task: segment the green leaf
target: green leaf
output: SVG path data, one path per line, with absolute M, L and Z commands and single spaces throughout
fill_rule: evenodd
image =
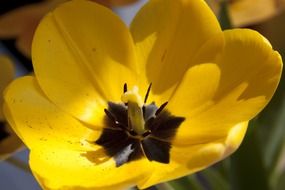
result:
M 219 17 L 220 18 L 218 18 L 222 29 L 224 30 L 227 29 L 231 29 L 232 27 L 231 21 L 228 13 L 228 5 L 227 1 L 223 1 L 220 3 L 221 9 L 220 7 Z
M 183 177 L 179 179 L 168 182 L 168 184 L 176 190 L 203 190 L 203 188 L 199 181 L 198 180 L 195 176 L 196 175 L 192 175 L 184 177 Z
M 277 187 L 273 189 L 280 190 L 284 190 L 285 188 L 285 170 L 282 174 L 282 175 L 279 176 L 279 181 L 278 179 Z
M 271 130 L 271 134 L 270 132 L 269 135 L 267 143 L 265 149 L 265 156 L 266 166 L 271 167 L 276 163 L 277 156 L 280 152 L 281 145 L 282 145 L 285 133 L 285 129 L 284 125 L 285 121 L 285 102 L 283 99 L 283 102 L 279 101 L 279 107 L 281 103 L 281 108 L 277 109 L 279 110 L 273 117 L 271 114 L 271 118 L 275 120 L 270 124 L 272 125 L 268 124 Z
M 284 100 L 282 104 L 282 108 L 280 111 L 275 117 L 276 121 L 275 122 L 275 126 L 272 131 L 272 133 L 270 137 L 270 141 L 268 141 L 268 143 L 266 147 L 266 161 L 267 165 L 272 165 L 272 164 L 274 161 L 275 152 L 279 149 L 280 145 L 283 141 L 283 138 L 285 133 L 285 129 L 284 125 L 285 121 L 285 102 Z
M 214 190 L 229 190 L 229 185 L 225 178 L 222 176 L 216 168 L 215 168 L 212 167 L 202 171 L 201 174 L 202 175 L 203 175 L 208 184 L 209 189 Z
M 163 183 L 161 184 L 156 185 L 157 189 L 160 190 L 176 190 L 167 183 Z
M 255 189 L 262 190 L 269 190 L 268 176 L 265 167 L 261 151 L 261 148 L 258 143 L 257 137 L 257 133 L 258 127 L 254 127 L 254 123 L 251 122 L 249 127 L 253 130 L 247 134 L 241 146 L 234 155 L 230 158 L 231 162 L 231 166 L 230 170 L 231 176 L 231 181 L 232 185 L 231 189 L 236 190 L 251 190 Z
M 265 147 L 263 153 L 265 163 L 265 167 L 266 167 L 269 173 L 269 178 L 270 176 L 269 182 L 270 186 L 275 189 L 276 185 L 277 185 L 278 179 L 281 174 L 281 170 L 278 170 L 278 164 L 282 159 L 284 153 L 285 147 L 285 138 L 284 140 L 285 133 L 285 129 L 284 125 L 285 121 L 285 90 L 284 92 L 285 85 L 285 81 L 281 79 L 279 86 L 273 98 L 269 104 L 263 112 L 259 116 L 258 121 L 260 130 L 259 131 L 259 135 L 261 146 Z

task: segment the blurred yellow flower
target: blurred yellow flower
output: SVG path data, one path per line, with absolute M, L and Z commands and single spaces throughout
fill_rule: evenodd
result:
M 224 1 L 228 1 L 228 9 L 232 24 L 236 27 L 242 26 L 246 26 L 256 24 L 266 20 L 276 15 L 285 9 L 285 0 L 226 0 Z M 216 14 L 217 15 L 219 15 L 220 5 L 223 0 L 207 0 L 209 4 Z
M 119 18 L 113 14 L 110 10 L 89 1 L 75 0 L 62 5 L 47 15 L 40 24 L 35 34 L 32 50 L 32 59 L 36 77 L 30 76 L 21 78 L 14 81 L 5 92 L 4 112 L 16 132 L 30 149 L 30 165 L 34 175 L 44 189 L 102 189 L 106 190 L 121 189 L 137 185 L 142 189 L 158 183 L 180 177 L 200 170 L 226 157 L 238 148 L 246 132 L 248 121 L 261 111 L 271 98 L 280 79 L 282 64 L 281 57 L 264 37 L 252 30 L 241 29 L 222 31 L 215 17 L 203 0 L 151 0 L 140 10 L 133 21 L 129 30 Z
M 68 1 L 66 0 L 47 0 L 42 2 L 29 5 L 18 8 L 5 14 L 0 16 L 0 38 L 4 39 L 17 38 L 16 45 L 17 47 L 25 56 L 30 57 L 31 51 L 31 45 L 35 29 L 42 18 L 45 14 L 54 8 L 59 4 Z M 135 2 L 137 0 L 92 0 L 106 6 L 116 6 L 123 5 Z
M 0 110 L 0 160 L 2 160 L 10 156 L 10 155 L 23 147 L 23 143 L 21 141 L 10 128 L 6 122 L 1 108 Z M 2 55 L 0 55 L 0 104 L 2 108 L 3 102 L 3 96 L 2 96 L 4 89 L 8 84 L 10 82 L 11 82 L 14 76 L 14 68 L 13 68 L 11 60 L 6 56 Z

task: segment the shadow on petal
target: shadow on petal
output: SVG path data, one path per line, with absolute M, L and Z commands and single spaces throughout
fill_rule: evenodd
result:
M 98 150 L 94 151 L 89 151 L 85 153 L 82 153 L 81 156 L 83 156 L 87 158 L 88 160 L 96 165 L 102 164 L 103 163 L 107 161 L 112 158 L 107 156 L 103 148 L 99 148 Z

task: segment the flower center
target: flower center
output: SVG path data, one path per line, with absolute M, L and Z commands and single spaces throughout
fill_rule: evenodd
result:
M 95 143 L 103 147 L 107 155 L 114 158 L 117 166 L 118 167 L 128 162 L 136 160 L 144 157 L 151 161 L 156 161 L 162 163 L 169 163 L 170 157 L 171 142 L 176 133 L 176 130 L 185 119 L 186 118 L 173 116 L 170 112 L 166 110 L 167 101 L 158 108 L 154 102 L 146 104 L 151 87 L 150 85 L 145 96 L 144 102 L 138 92 L 137 86 L 128 92 L 126 83 L 124 86 L 124 92 L 121 98 L 122 103 L 118 103 L 108 102 L 108 108 L 104 110 L 105 112 L 105 127 L 100 137 Z

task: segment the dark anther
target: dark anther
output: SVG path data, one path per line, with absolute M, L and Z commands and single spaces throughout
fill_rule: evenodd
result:
M 124 93 L 128 92 L 127 91 L 127 84 L 125 82 L 123 89 Z
M 104 111 L 108 118 L 115 123 L 116 123 L 116 119 L 111 112 L 110 112 L 106 109 L 104 109 Z
M 126 93 L 128 88 L 127 89 L 127 84 L 125 82 L 124 85 L 123 89 L 124 93 Z M 125 106 L 129 105 L 127 104 L 129 103 L 125 103 Z
M 142 107 L 143 116 L 144 114 L 145 116 L 145 109 L 146 109 L 144 104 Z
M 168 103 L 169 102 L 166 102 L 164 103 L 156 110 L 155 115 L 157 116 L 165 107 Z
M 145 96 L 144 103 L 146 103 L 151 89 L 152 84 L 151 82 L 148 88 Z

